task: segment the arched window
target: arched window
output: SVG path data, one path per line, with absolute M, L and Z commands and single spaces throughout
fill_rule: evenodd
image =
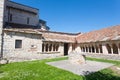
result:
M 49 51 L 52 51 L 52 44 L 50 44 L 49 49 Z
M 53 46 L 53 51 L 55 51 L 55 43 Z
M 46 52 L 48 52 L 48 44 L 46 44 Z
M 118 54 L 118 46 L 117 48 L 116 44 L 112 44 L 113 52 L 114 54 Z
M 59 44 L 57 44 L 56 46 L 56 50 L 57 52 L 59 48 Z
M 42 44 L 42 52 L 44 52 L 44 44 Z
M 97 44 L 95 47 L 96 49 L 96 53 L 100 53 L 99 52 Z
M 102 47 L 101 43 L 99 46 L 100 50 L 100 53 L 103 53 Z
M 83 52 L 85 52 L 85 47 L 83 47 Z
M 95 49 L 93 45 L 92 48 L 92 53 L 95 53 Z
M 86 52 L 88 52 L 88 47 L 86 47 Z
M 89 45 L 89 52 L 91 52 L 91 47 Z
M 107 50 L 109 54 L 113 53 L 111 52 L 111 48 L 109 44 L 106 44 Z

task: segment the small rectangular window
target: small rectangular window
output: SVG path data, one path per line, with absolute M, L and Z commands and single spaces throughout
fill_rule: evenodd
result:
M 12 21 L 12 16 L 13 18 L 12 14 L 10 14 L 9 19 L 9 21 Z
M 22 48 L 22 40 L 15 40 L 15 48 Z
M 29 24 L 30 18 L 28 16 L 27 20 L 27 24 Z

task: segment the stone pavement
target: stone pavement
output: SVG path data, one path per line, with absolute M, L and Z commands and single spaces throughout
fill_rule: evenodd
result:
M 111 66 L 113 66 L 113 64 L 100 62 L 92 61 L 86 61 L 86 64 L 73 64 L 68 61 L 70 60 L 61 60 L 63 61 L 50 62 L 46 63 L 52 66 L 56 66 L 55 67 L 63 69 L 71 72 L 78 75 L 87 75 L 91 73 L 96 72 L 103 69 L 107 68 Z

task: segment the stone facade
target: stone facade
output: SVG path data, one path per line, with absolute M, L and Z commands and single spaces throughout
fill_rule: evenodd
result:
M 79 51 L 83 53 L 91 53 L 98 54 L 111 55 L 120 55 L 120 40 L 114 40 L 116 41 L 110 40 L 112 41 L 97 42 L 83 43 L 79 44 L 78 47 L 80 49 L 76 49 L 76 51 Z
M 5 18 L 5 22 L 13 23 L 22 24 L 36 26 L 39 24 L 39 14 L 38 16 L 39 10 L 34 8 L 28 7 L 27 6 L 12 2 L 13 1 L 7 1 L 6 4 Z
M 27 57 L 27 54 L 37 54 L 38 52 L 42 52 L 42 45 L 41 34 L 32 34 L 16 32 L 11 32 L 5 31 L 4 34 L 4 39 L 3 37 L 4 42 L 3 47 L 4 58 L 17 57 L 21 57 L 17 55 L 25 56 Z M 16 48 L 15 45 L 16 47 L 16 40 L 21 40 L 21 47 L 20 48 Z
M 3 34 L 2 33 L 4 22 L 4 13 L 5 7 L 4 9 L 5 4 L 5 0 L 0 0 L 0 53 L 1 53 L 0 57 L 1 57 L 3 53 L 2 52 L 2 43 L 3 45 L 2 38 Z
M 39 59 L 40 55 L 38 54 L 47 55 L 51 55 L 60 56 L 67 55 L 73 51 L 76 51 L 77 53 L 94 54 L 111 55 L 115 55 L 119 56 L 120 54 L 120 25 L 95 31 L 93 31 L 86 33 L 80 34 L 82 33 L 76 33 L 78 34 L 60 32 L 48 31 L 49 29 L 49 27 L 47 27 L 46 22 L 42 20 L 39 20 L 39 14 L 38 16 L 39 11 L 38 9 L 27 6 L 13 2 L 9 0 L 0 0 L 0 35 L 1 33 L 0 40 L 0 47 L 1 57 L 3 54 L 3 58 L 21 58 L 19 59 L 25 58 L 25 59 L 29 57 L 29 59 L 36 57 L 35 58 Z M 30 29 L 27 28 L 29 27 Z M 33 28 L 34 26 L 34 30 Z

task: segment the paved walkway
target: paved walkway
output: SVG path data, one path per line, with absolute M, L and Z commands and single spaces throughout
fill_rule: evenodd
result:
M 77 64 L 73 64 L 71 63 L 67 60 L 61 60 L 63 61 L 50 62 L 46 64 L 48 64 L 56 67 L 59 68 L 72 72 L 75 74 L 80 75 L 88 75 L 90 73 L 96 72 L 105 68 L 107 68 L 111 66 L 113 66 L 113 64 L 106 63 L 93 61 L 86 61 L 86 64 L 81 64 L 83 65 Z

